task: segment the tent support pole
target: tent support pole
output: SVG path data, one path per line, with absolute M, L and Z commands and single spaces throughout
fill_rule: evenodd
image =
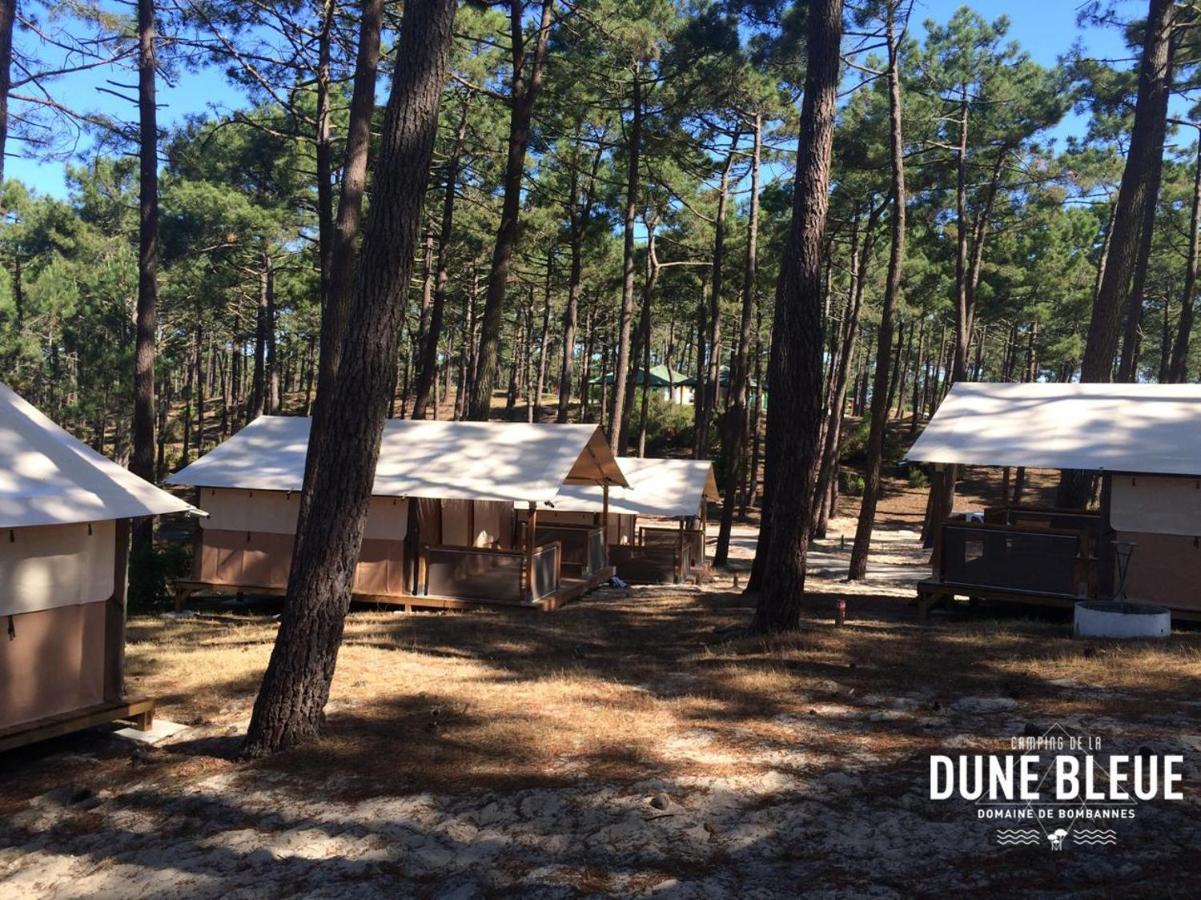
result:
M 604 540 L 606 548 L 606 555 L 609 544 L 609 486 L 607 480 L 602 483 L 602 511 L 604 535 Z
M 124 695 L 124 665 L 129 543 L 130 537 L 130 519 L 117 519 L 115 523 L 115 552 L 113 594 L 106 606 L 105 641 L 104 699 L 111 702 L 121 700 Z
M 528 521 L 526 537 L 526 600 L 531 603 L 534 599 L 534 555 L 536 543 L 537 511 L 536 503 L 531 501 L 528 505 Z

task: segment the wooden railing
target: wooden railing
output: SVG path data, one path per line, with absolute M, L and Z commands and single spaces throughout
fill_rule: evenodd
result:
M 991 524 L 948 523 L 942 526 L 935 569 L 941 583 L 965 588 L 978 587 L 984 589 L 1061 597 L 1090 597 L 1096 588 L 1096 559 L 1093 553 L 1093 540 L 1087 530 L 1062 529 Z

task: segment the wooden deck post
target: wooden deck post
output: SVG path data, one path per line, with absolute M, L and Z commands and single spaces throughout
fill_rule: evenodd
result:
M 536 503 L 530 501 L 528 507 L 527 527 L 525 552 L 526 592 L 526 599 L 531 603 L 534 599 L 534 554 L 536 545 L 537 509 Z
M 105 626 L 103 696 L 106 701 L 118 701 L 124 697 L 124 668 L 129 547 L 130 537 L 130 519 L 117 519 L 115 523 L 115 548 L 113 594 L 106 605 Z
M 685 575 L 684 554 L 685 520 L 682 518 L 678 521 L 676 557 L 676 583 L 682 583 Z
M 607 480 L 602 483 L 602 511 L 604 534 L 604 540 L 606 547 L 606 553 L 609 542 L 609 486 Z

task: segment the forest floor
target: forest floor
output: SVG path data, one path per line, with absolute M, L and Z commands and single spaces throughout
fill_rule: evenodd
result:
M 1191 893 L 1201 870 L 1201 632 L 1180 631 L 1168 643 L 1123 645 L 1074 641 L 1064 614 L 986 607 L 960 609 L 918 624 L 911 585 L 925 572 L 914 526 L 925 494 L 893 482 L 886 500 L 870 581 L 853 589 L 840 581 L 854 521 L 839 517 L 813 552 L 809 617 L 797 635 L 768 642 L 745 633 L 752 607 L 726 574 L 706 586 L 602 590 L 553 614 L 351 612 L 328 710 L 327 734 L 315 744 L 254 764 L 235 758 L 275 630 L 271 607 L 132 620 L 128 658 L 131 690 L 160 697 L 160 715 L 191 727 L 156 747 L 135 746 L 97 731 L 59 739 L 0 757 L 0 895 L 61 897 L 492 896 L 554 897 L 651 893 L 663 897 L 880 896 L 960 894 L 1172 896 Z M 1102 739 L 1107 752 L 1184 753 L 1186 800 L 1149 802 L 1119 825 L 1117 846 L 996 846 L 996 823 L 979 820 L 972 802 L 928 800 L 929 754 L 1007 750 L 1011 737 L 1041 732 L 1053 724 Z M 742 528 L 734 547 L 745 565 L 755 534 Z M 845 628 L 831 622 L 837 597 L 849 600 Z

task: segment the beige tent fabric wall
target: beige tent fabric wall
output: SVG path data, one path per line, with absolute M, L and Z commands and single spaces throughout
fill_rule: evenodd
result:
M 7 533 L 0 532 L 0 617 L 105 600 L 114 594 L 116 524 L 112 520 L 86 524 L 72 524 L 8 529 Z
M 204 528 L 211 530 L 294 535 L 298 517 L 300 492 L 289 492 L 215 488 L 205 488 L 201 490 L 200 505 L 210 515 L 201 521 Z M 407 499 L 375 497 L 371 500 L 364 538 L 387 540 L 403 540 L 407 531 Z
M 0 637 L 0 728 L 6 727 L 99 704 L 103 700 L 106 602 L 102 601 L 13 615 L 14 638 Z
M 296 492 L 251 491 L 232 489 L 212 489 L 206 488 L 201 490 L 200 507 L 210 515 L 200 522 L 205 529 L 227 531 L 260 532 L 278 534 L 294 534 L 299 510 L 300 494 Z
M 373 497 L 370 502 L 368 517 L 364 534 L 364 539 L 387 541 L 403 541 L 407 535 L 408 523 L 408 500 L 401 498 Z
M 1178 610 L 1201 611 L 1201 550 L 1190 536 L 1119 531 L 1118 540 L 1133 542 L 1135 546 L 1130 561 L 1126 587 L 1128 596 L 1132 601 L 1154 603 Z
M 1110 514 L 1112 525 L 1116 530 L 1188 536 L 1201 536 L 1201 479 L 1146 476 L 1113 475 Z
M 471 501 L 465 500 L 442 500 L 441 529 L 441 543 L 446 545 L 461 546 L 470 546 L 470 529 Z
M 294 540 L 293 536 L 261 532 L 253 533 L 208 529 L 204 532 L 200 553 L 199 580 L 222 586 L 282 590 L 286 589 Z M 354 592 L 387 595 L 402 595 L 406 593 L 404 578 L 404 542 L 365 538 L 355 574 Z

